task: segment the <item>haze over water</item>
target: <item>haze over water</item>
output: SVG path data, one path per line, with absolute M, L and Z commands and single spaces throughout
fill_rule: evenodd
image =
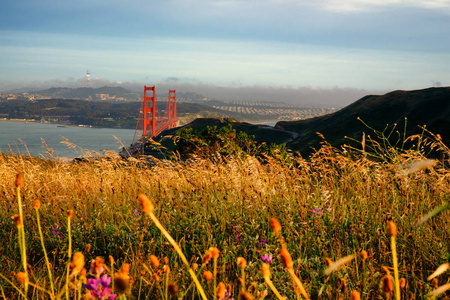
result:
M 108 150 L 119 151 L 123 146 L 127 147 L 131 144 L 133 139 L 135 130 L 127 129 L 95 128 L 71 126 L 67 127 L 59 127 L 55 124 L 28 123 L 20 122 L 0 122 L 0 151 L 6 153 L 12 152 L 23 154 L 30 154 L 33 156 L 43 156 L 48 157 L 47 153 L 47 149 L 43 142 L 54 150 L 53 156 L 73 158 L 78 157 L 87 152 L 96 151 L 103 155 L 103 150 Z M 74 149 L 70 149 L 66 144 L 60 143 L 66 140 L 64 138 L 78 146 Z

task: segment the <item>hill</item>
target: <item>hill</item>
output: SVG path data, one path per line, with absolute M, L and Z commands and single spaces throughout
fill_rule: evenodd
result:
M 342 145 L 351 143 L 347 136 L 361 141 L 363 132 L 373 135 L 373 131 L 363 124 L 358 118 L 375 130 L 383 131 L 389 123 L 389 130 L 396 123 L 397 129 L 402 135 L 405 125 L 405 117 L 407 122 L 406 136 L 420 133 L 421 129 L 417 126 L 426 125 L 427 129 L 436 134 L 440 134 L 445 144 L 450 145 L 450 87 L 441 87 L 410 91 L 395 91 L 382 95 L 369 95 L 334 113 L 306 120 L 287 122 L 278 122 L 275 127 L 279 129 L 293 131 L 299 134 L 298 138 L 287 144 L 293 151 L 299 151 L 303 156 L 311 153 L 313 148 L 317 149 L 323 140 L 317 133 L 321 133 L 332 146 L 338 147 Z
M 57 99 L 59 98 L 64 99 L 81 99 L 98 100 L 121 101 L 139 101 L 140 95 L 126 89 L 122 87 L 111 87 L 106 86 L 98 88 L 85 87 L 75 88 L 64 88 L 66 87 L 50 88 L 45 90 L 35 91 L 30 93 L 35 94 L 38 99 L 48 98 Z

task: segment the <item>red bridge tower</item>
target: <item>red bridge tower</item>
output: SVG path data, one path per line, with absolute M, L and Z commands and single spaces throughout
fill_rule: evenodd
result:
M 143 98 L 140 111 L 135 133 L 134 140 L 141 138 L 149 137 L 153 138 L 160 134 L 164 130 L 176 127 L 177 122 L 178 122 L 176 110 L 176 90 L 169 90 L 168 101 L 164 111 L 164 115 L 161 115 L 156 98 L 155 86 L 151 87 L 144 86 Z M 142 134 L 140 137 L 136 135 L 142 130 Z

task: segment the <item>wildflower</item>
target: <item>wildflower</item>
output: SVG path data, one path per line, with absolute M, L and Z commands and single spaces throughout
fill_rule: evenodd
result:
M 322 215 L 322 209 L 320 208 L 313 208 L 315 209 L 311 209 L 312 214 L 315 215 L 320 215 L 318 216 Z
M 136 209 L 133 210 L 133 215 L 138 216 L 140 214 L 138 210 Z
M 242 241 L 242 236 L 240 234 L 236 234 L 238 235 L 235 235 L 235 239 L 236 243 L 238 243 Z
M 55 236 L 59 238 L 61 237 L 61 233 L 59 229 L 58 228 L 58 224 L 55 223 L 51 228 L 51 233 Z
M 267 245 L 268 243 L 268 239 L 261 238 L 260 243 L 261 246 Z
M 235 225 L 237 226 L 233 226 L 233 229 L 237 232 L 239 232 L 239 226 Z
M 106 274 L 105 274 L 99 278 L 92 278 L 88 279 L 86 284 L 83 286 L 90 291 L 92 297 L 96 299 L 106 299 L 110 300 L 115 299 L 117 295 L 115 294 L 111 294 L 112 289 L 108 287 L 111 283 L 111 278 Z
M 271 264 L 272 262 L 272 255 L 264 254 L 266 255 L 261 256 L 261 261 L 266 263 Z

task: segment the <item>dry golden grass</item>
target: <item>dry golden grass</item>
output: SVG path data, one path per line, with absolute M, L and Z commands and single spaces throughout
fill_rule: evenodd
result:
M 448 198 L 450 173 L 441 160 L 425 164 L 425 168 L 405 173 L 409 166 L 416 167 L 423 157 L 415 152 L 398 158 L 398 164 L 375 162 L 364 157 L 339 154 L 329 146 L 325 146 L 309 160 L 297 158 L 293 164 L 285 164 L 270 158 L 264 163 L 250 156 L 245 159 L 224 159 L 225 163 L 215 163 L 205 160 L 186 162 L 165 162 L 149 165 L 139 161 L 127 162 L 112 158 L 70 163 L 13 155 L 0 155 L 1 240 L 0 256 L 1 290 L 8 299 L 20 298 L 20 283 L 9 274 L 22 272 L 17 228 L 11 219 L 18 211 L 15 186 L 17 172 L 23 175 L 22 197 L 29 282 L 43 289 L 28 286 L 28 297 L 34 299 L 49 299 L 50 282 L 37 227 L 37 221 L 33 201 L 40 200 L 39 210 L 44 240 L 53 275 L 56 294 L 66 288 L 66 263 L 72 259 L 67 253 L 84 253 L 87 270 L 92 259 L 114 257 L 115 264 L 105 263 L 105 273 L 112 277 L 132 279 L 132 284 L 123 288 L 124 295 L 132 299 L 198 299 L 200 290 L 193 282 L 193 273 L 197 277 L 207 299 L 217 299 L 217 294 L 225 295 L 225 299 L 276 298 L 261 274 L 261 257 L 266 254 L 274 256 L 270 266 L 270 279 L 278 292 L 289 299 L 307 294 L 311 299 L 377 299 L 381 297 L 393 299 L 398 292 L 383 293 L 383 279 L 394 274 L 390 235 L 386 231 L 386 224 L 392 220 L 399 229 L 395 238 L 398 267 L 395 278 L 404 299 L 413 295 L 420 300 L 439 286 L 443 291 L 449 276 L 445 272 L 437 277 L 438 284 L 435 288 L 427 278 L 441 265 L 448 262 L 450 258 Z M 186 256 L 188 267 L 153 222 L 141 211 L 138 194 L 147 195 L 154 205 L 154 215 Z M 285 247 L 292 257 L 293 267 L 286 270 L 279 253 Z M 212 247 L 217 248 L 220 254 L 213 262 L 203 263 L 204 253 Z M 326 258 L 332 263 L 349 256 L 353 257 L 328 274 Z M 272 232 L 269 221 L 275 217 L 282 226 L 281 236 Z M 248 265 L 241 269 L 236 264 L 238 256 L 246 259 Z M 213 280 L 209 281 L 202 277 L 204 270 L 213 273 Z M 157 266 L 149 259 L 152 255 L 164 262 Z M 129 281 L 114 280 L 115 290 Z M 69 209 L 73 211 L 69 231 L 67 216 Z M 130 266 L 129 273 L 119 270 L 124 263 Z M 444 205 L 431 216 L 427 214 Z M 80 294 L 86 290 L 79 284 Z

